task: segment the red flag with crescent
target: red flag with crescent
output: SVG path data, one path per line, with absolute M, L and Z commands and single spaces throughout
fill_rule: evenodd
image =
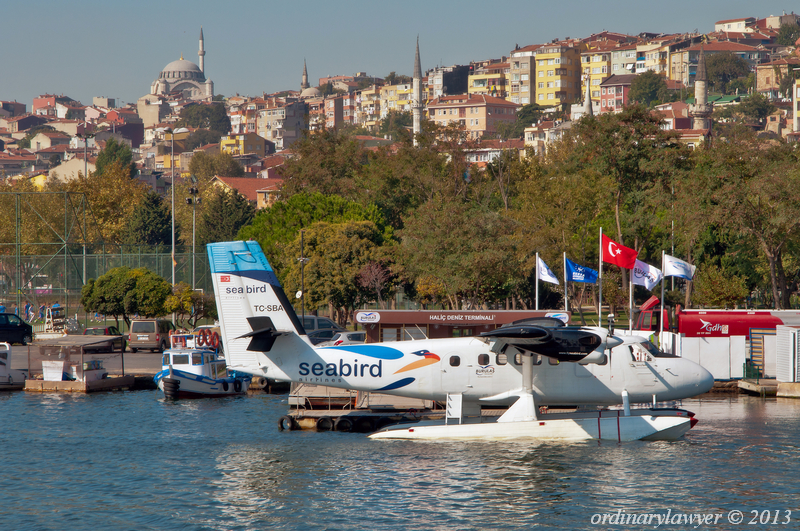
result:
M 626 269 L 633 269 L 638 255 L 638 251 L 624 246 L 612 240 L 605 235 L 602 235 L 602 250 L 603 248 L 602 258 L 604 262 L 610 263 Z

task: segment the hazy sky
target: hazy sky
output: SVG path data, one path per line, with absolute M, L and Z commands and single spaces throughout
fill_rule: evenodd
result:
M 215 83 L 215 93 L 253 95 L 299 88 L 305 57 L 312 86 L 327 75 L 351 75 L 360 70 L 381 78 L 392 71 L 412 75 L 415 41 L 418 34 L 423 71 L 438 65 L 453 65 L 508 55 L 513 48 L 568 37 L 582 37 L 605 30 L 627 33 L 711 32 L 716 20 L 753 16 L 759 18 L 791 11 L 798 4 L 788 1 L 705 0 L 658 2 L 643 0 L 575 0 L 560 2 L 535 0 L 381 1 L 299 1 L 141 0 L 131 2 L 115 0 L 7 0 L 0 4 L 0 100 L 17 100 L 31 106 L 33 97 L 46 93 L 64 94 L 89 105 L 93 96 L 112 97 L 127 104 L 146 94 L 166 64 L 181 57 L 196 63 L 201 24 L 205 35 L 205 74 Z

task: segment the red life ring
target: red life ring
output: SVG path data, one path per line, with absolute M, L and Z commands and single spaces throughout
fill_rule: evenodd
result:
M 198 336 L 197 345 L 200 346 L 204 346 L 209 344 L 210 342 L 208 337 L 209 331 L 206 329 L 201 329 Z
M 220 337 L 218 333 L 214 331 L 211 335 L 210 339 L 210 343 L 213 348 L 216 349 L 219 347 L 220 341 Z

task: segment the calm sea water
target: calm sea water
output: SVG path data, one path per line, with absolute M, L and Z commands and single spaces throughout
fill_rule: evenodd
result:
M 681 441 L 620 443 L 452 442 L 370 441 L 360 434 L 277 431 L 277 420 L 287 409 L 284 396 L 166 402 L 156 390 L 92 395 L 9 393 L 0 395 L 2 473 L 0 477 L 0 528 L 17 530 L 130 529 L 238 530 L 243 529 L 335 530 L 476 529 L 654 529 L 652 525 L 591 525 L 603 513 L 629 514 L 722 513 L 716 525 L 702 525 L 697 529 L 730 529 L 763 527 L 749 524 L 755 511 L 781 511 L 773 528 L 800 529 L 800 401 L 735 398 L 684 401 L 685 408 L 695 411 L 701 422 Z M 735 527 L 726 518 L 731 510 L 742 510 L 744 522 Z M 662 524 L 658 529 L 691 529 L 695 526 Z

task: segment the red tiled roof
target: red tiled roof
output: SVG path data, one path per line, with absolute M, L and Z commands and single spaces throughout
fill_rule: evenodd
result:
M 257 201 L 257 191 L 264 190 L 275 188 L 277 181 L 283 182 L 283 179 L 265 179 L 249 177 L 233 177 L 215 176 L 215 179 L 232 189 L 234 189 L 249 200 L 254 202 Z
M 707 52 L 738 51 L 755 51 L 758 49 L 753 46 L 727 41 L 714 41 L 702 45 L 698 44 L 688 48 L 689 51 L 699 51 L 702 49 Z

